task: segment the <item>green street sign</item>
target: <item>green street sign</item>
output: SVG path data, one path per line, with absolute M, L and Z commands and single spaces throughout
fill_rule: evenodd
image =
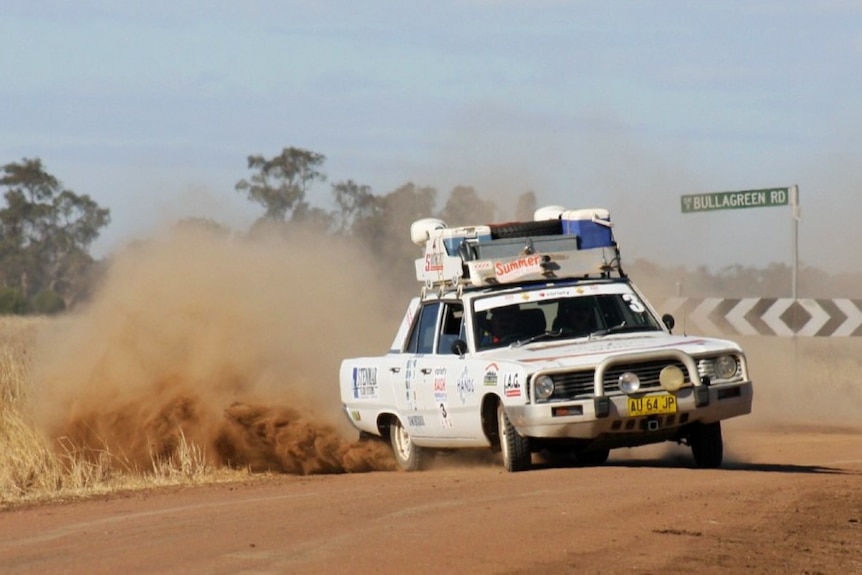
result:
M 681 205 L 682 213 L 689 213 L 707 211 L 733 209 L 782 206 L 790 204 L 790 188 L 775 188 L 727 192 L 685 195 L 681 196 Z

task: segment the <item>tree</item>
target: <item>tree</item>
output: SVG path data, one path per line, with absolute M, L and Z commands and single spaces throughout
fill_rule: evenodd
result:
M 318 207 L 313 207 L 306 203 L 303 203 L 294 211 L 292 221 L 301 224 L 307 229 L 328 232 L 334 226 L 334 214 Z
M 231 231 L 229 226 L 209 218 L 197 217 L 186 217 L 175 222 L 173 226 L 175 230 L 182 231 L 199 232 L 224 238 L 230 236 Z
M 371 218 L 380 212 L 381 206 L 380 198 L 374 196 L 370 187 L 366 185 L 361 185 L 351 180 L 332 184 L 332 190 L 337 208 L 333 213 L 334 225 L 334 233 L 342 235 L 349 235 L 357 221 Z
M 267 159 L 259 155 L 248 157 L 248 169 L 257 171 L 248 180 L 243 179 L 236 184 L 235 189 L 246 194 L 249 200 L 261 204 L 265 209 L 265 219 L 275 221 L 285 221 L 289 212 L 293 219 L 300 219 L 311 212 L 305 198 L 309 186 L 315 181 L 325 181 L 326 177 L 319 169 L 325 160 L 325 156 L 303 149 L 291 147 L 282 149 L 281 154 L 271 159 Z
M 532 191 L 528 191 L 521 194 L 517 199 L 515 211 L 515 219 L 518 221 L 527 221 L 532 220 L 534 213 L 537 208 L 537 199 L 535 193 Z
M 356 219 L 352 227 L 352 236 L 362 243 L 376 259 L 380 263 L 383 274 L 392 274 L 392 281 L 397 284 L 414 285 L 416 279 L 404 274 L 404 270 L 413 270 L 413 260 L 421 256 L 421 252 L 410 240 L 410 224 L 420 218 L 428 217 L 433 211 L 437 192 L 434 188 L 417 186 L 412 183 L 407 183 L 386 195 L 375 199 L 373 210 L 369 210 L 361 217 Z
M 493 202 L 480 199 L 474 188 L 467 186 L 456 186 L 451 192 L 446 204 L 440 214 L 440 218 L 450 227 L 456 227 L 465 225 L 493 223 L 495 207 Z
M 3 286 L 0 286 L 0 315 L 8 314 L 19 315 L 26 313 L 27 309 L 27 303 L 20 290 L 21 289 Z
M 87 195 L 79 195 L 65 189 L 55 177 L 44 170 L 41 160 L 24 158 L 20 163 L 11 163 L 3 166 L 0 187 L 5 187 L 6 208 L 0 209 L 0 259 L 2 272 L 0 279 L 3 285 L 18 288 L 25 299 L 30 300 L 32 294 L 54 292 L 62 298 L 68 307 L 84 288 L 87 268 L 94 262 L 88 251 L 93 241 L 98 238 L 101 229 L 110 222 L 110 210 L 101 207 Z M 41 295 L 41 301 L 46 301 L 47 295 Z

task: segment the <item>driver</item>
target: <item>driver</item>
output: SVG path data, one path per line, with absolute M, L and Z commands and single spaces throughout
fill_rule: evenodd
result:
M 507 336 L 510 336 L 516 333 L 518 305 L 512 305 L 493 309 L 490 321 L 489 329 L 483 337 L 483 345 L 492 345 L 497 344 L 505 340 Z
M 594 309 L 590 302 L 585 298 L 582 302 L 578 299 L 573 299 L 561 302 L 558 315 L 554 322 L 553 326 L 555 330 L 566 330 L 578 335 L 586 335 L 596 330 L 596 325 Z

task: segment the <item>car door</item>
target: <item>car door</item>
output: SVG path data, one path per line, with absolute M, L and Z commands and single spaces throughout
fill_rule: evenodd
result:
M 476 383 L 482 381 L 483 372 L 478 362 L 469 360 L 454 351 L 451 347 L 455 341 L 467 339 L 463 304 L 459 301 L 447 303 L 441 313 L 440 335 L 437 352 L 441 359 L 441 364 L 446 367 L 445 378 L 446 400 L 445 404 L 449 421 L 449 431 L 446 436 L 463 440 L 476 438 L 482 435 L 481 422 L 479 388 Z
M 398 390 L 401 403 L 398 408 L 408 417 L 405 422 L 414 438 L 427 437 L 440 438 L 467 437 L 466 419 L 466 399 L 473 394 L 475 388 L 471 374 L 462 371 L 466 363 L 460 355 L 452 352 L 453 343 L 466 338 L 463 305 L 460 301 L 435 301 L 424 303 L 418 313 L 407 341 L 404 357 L 404 376 Z
M 438 319 L 442 304 L 436 300 L 420 306 L 416 312 L 403 350 L 398 359 L 397 368 L 393 370 L 392 382 L 396 406 L 402 417 L 402 422 L 414 438 L 429 437 L 438 437 L 441 426 L 446 426 L 446 419 L 440 420 L 439 412 L 435 407 L 435 378 L 440 376 L 441 368 L 437 363 L 435 348 Z

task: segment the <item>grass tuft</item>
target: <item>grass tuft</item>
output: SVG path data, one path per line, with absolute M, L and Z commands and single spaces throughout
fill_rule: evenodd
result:
M 24 503 L 83 497 L 119 491 L 137 490 L 169 485 L 223 481 L 249 477 L 248 470 L 215 469 L 208 463 L 205 450 L 192 442 L 179 430 L 177 447 L 168 456 L 152 457 L 151 469 L 138 470 L 105 447 L 101 449 L 90 447 L 83 451 L 66 438 L 50 440 L 42 435 L 26 414 L 34 350 L 38 333 L 50 320 L 39 318 L 0 317 L 0 509 Z

